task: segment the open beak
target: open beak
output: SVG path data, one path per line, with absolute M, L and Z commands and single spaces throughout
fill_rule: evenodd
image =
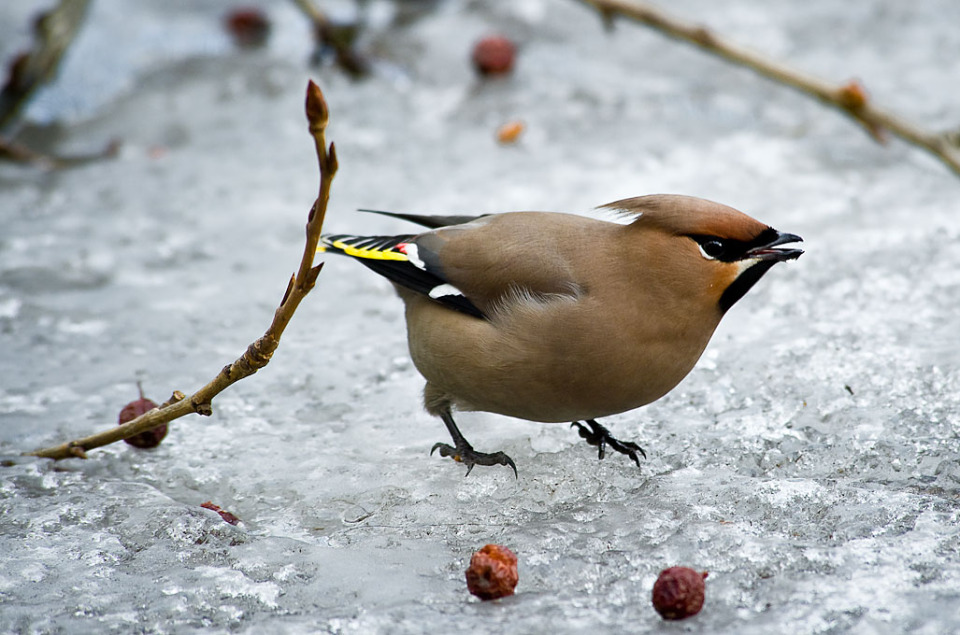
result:
M 777 232 L 776 237 L 771 241 L 763 245 L 755 247 L 746 252 L 744 259 L 752 259 L 777 262 L 792 260 L 797 258 L 804 253 L 803 250 L 796 248 L 777 248 L 781 245 L 804 241 L 801 237 L 794 234 Z

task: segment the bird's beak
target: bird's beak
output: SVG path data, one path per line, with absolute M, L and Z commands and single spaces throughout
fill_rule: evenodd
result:
M 804 253 L 802 249 L 794 248 L 781 249 L 783 248 L 776 248 L 781 245 L 804 241 L 801 237 L 794 234 L 777 232 L 775 238 L 771 241 L 765 244 L 752 248 L 746 252 L 744 259 L 779 262 L 796 259 Z

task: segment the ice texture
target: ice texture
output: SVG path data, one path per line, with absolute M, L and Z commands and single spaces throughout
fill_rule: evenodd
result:
M 949 633 L 960 629 L 960 181 L 935 159 L 897 140 L 878 146 L 852 121 L 793 92 L 624 20 L 607 32 L 597 16 L 577 1 L 439 2 L 412 20 L 392 21 L 396 5 L 369 1 L 362 47 L 376 55 L 372 77 L 354 82 L 332 66 L 310 67 L 310 31 L 292 3 L 263 3 L 275 26 L 266 49 L 237 52 L 220 26 L 227 2 L 97 0 L 57 79 L 31 103 L 19 137 L 64 154 L 97 149 L 114 137 L 123 141 L 118 158 L 60 172 L 0 163 L 0 633 L 72 633 L 437 633 L 476 632 Z M 307 78 L 314 78 L 326 93 L 340 161 L 326 229 L 336 232 L 401 233 L 409 225 L 353 210 L 363 207 L 421 213 L 480 213 L 526 209 L 579 211 L 620 198 L 655 192 L 687 193 L 725 202 L 805 239 L 806 255 L 774 269 L 729 313 L 694 372 L 656 404 L 603 421 L 620 437 L 638 441 L 649 454 L 640 469 L 619 454 L 600 461 L 571 429 L 480 414 L 460 415 L 461 427 L 478 449 L 507 451 L 518 463 L 519 480 L 506 468 L 465 468 L 428 452 L 447 432 L 420 408 L 421 380 L 407 357 L 402 309 L 389 284 L 351 261 L 330 259 L 267 368 L 217 397 L 213 416 L 179 419 L 160 448 L 141 452 L 120 443 L 59 463 L 19 455 L 112 426 L 122 406 L 137 397 L 136 380 L 154 401 L 201 387 L 264 331 L 300 257 L 306 213 L 317 191 L 317 168 L 302 109 Z M 773 2 L 682 0 L 669 9 L 837 83 L 858 77 L 874 100 L 933 130 L 960 125 L 960 4 L 955 1 Z M 650 590 L 660 570 L 675 564 L 709 571 L 704 610 L 687 624 L 664 625 L 650 604 Z M 489 604 L 469 597 L 463 577 L 471 553 L 489 542 L 506 545 L 520 557 L 518 595 Z M 520 44 L 515 73 L 491 82 L 476 78 L 468 62 L 472 41 L 496 31 Z M 52 4 L 32 0 L 0 5 L 0 53 L 6 61 L 29 40 L 30 12 Z M 528 129 L 512 147 L 496 144 L 496 127 L 518 118 Z M 209 500 L 242 519 L 233 527 L 200 504 Z M 337 16 L 354 16 L 352 3 L 323 3 Z

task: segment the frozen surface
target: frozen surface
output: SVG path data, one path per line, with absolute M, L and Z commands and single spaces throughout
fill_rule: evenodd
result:
M 57 81 L 32 103 L 21 137 L 63 153 L 95 149 L 114 137 L 124 141 L 119 158 L 59 173 L 0 164 L 0 632 L 506 632 L 943 633 L 960 631 L 960 182 L 934 160 L 898 142 L 880 148 L 847 120 L 797 95 L 627 22 L 610 33 L 578 2 L 444 3 L 414 22 L 390 26 L 391 4 L 369 2 L 373 26 L 363 43 L 379 57 L 374 77 L 356 84 L 332 68 L 310 68 L 309 32 L 291 3 L 268 3 L 275 30 L 267 50 L 235 52 L 219 26 L 223 2 L 98 0 Z M 618 455 L 600 462 L 567 426 L 532 424 L 481 414 L 460 417 L 466 434 L 480 449 L 503 449 L 516 459 L 521 473 L 479 468 L 465 480 L 462 467 L 427 453 L 446 431 L 419 408 L 420 379 L 407 359 L 401 306 L 386 283 L 345 259 L 329 262 L 269 367 L 220 395 L 213 417 L 180 419 L 161 448 L 140 453 L 121 443 L 60 464 L 17 455 L 110 426 L 140 380 L 153 400 L 198 388 L 263 332 L 299 258 L 304 220 L 316 190 L 315 158 L 302 113 L 303 89 L 311 76 L 325 88 L 340 158 L 328 231 L 405 232 L 400 222 L 352 212 L 358 206 L 432 213 L 525 209 L 578 210 L 644 192 L 680 192 L 721 200 L 806 239 L 806 256 L 772 271 L 727 317 L 697 368 L 673 393 L 650 407 L 606 420 L 619 436 L 639 440 L 650 456 L 640 470 Z M 858 76 L 878 101 L 932 128 L 960 125 L 960 4 L 954 1 L 770 2 L 684 0 L 671 9 L 837 82 Z M 660 569 L 680 564 L 710 571 L 705 609 L 687 625 L 661 623 L 648 600 Z M 472 551 L 489 542 L 505 543 L 520 555 L 518 595 L 485 605 L 467 595 L 462 575 Z M 508 79 L 480 83 L 466 62 L 471 41 L 489 31 L 503 31 L 522 44 L 517 72 Z M 0 6 L 0 48 L 6 60 L 25 40 L 27 17 L 41 1 Z M 517 117 L 529 127 L 516 147 L 497 146 L 494 129 Z M 199 506 L 208 499 L 243 519 L 237 528 Z

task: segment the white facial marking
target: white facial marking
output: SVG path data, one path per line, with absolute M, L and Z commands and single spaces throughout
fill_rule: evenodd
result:
M 761 258 L 747 258 L 737 261 L 736 264 L 738 269 L 737 272 L 737 277 L 757 263 Z
M 698 243 L 698 246 L 701 254 L 705 259 L 710 260 L 716 260 L 716 258 L 712 256 L 711 256 L 707 253 L 702 245 Z

